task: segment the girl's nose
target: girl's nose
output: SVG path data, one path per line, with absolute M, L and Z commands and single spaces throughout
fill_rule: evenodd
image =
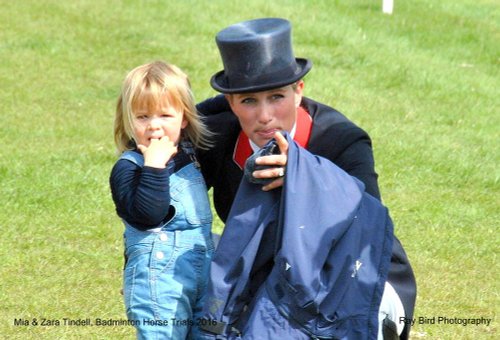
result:
M 150 129 L 159 129 L 161 126 L 160 119 L 154 117 L 150 119 L 149 126 Z

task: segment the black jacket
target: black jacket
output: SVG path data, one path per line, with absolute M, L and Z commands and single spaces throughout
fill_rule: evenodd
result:
M 374 169 L 374 161 L 370 138 L 367 133 L 350 121 L 344 115 L 332 108 L 304 97 L 301 106 L 311 115 L 313 124 L 307 149 L 312 153 L 328 159 L 345 171 L 363 182 L 366 188 L 366 192 L 379 199 L 380 195 L 377 180 L 377 175 Z M 198 156 L 207 185 L 213 188 L 215 208 L 220 218 L 225 221 L 234 198 L 243 173 L 242 169 L 234 162 L 233 157 L 236 141 L 241 130 L 238 120 L 228 106 L 224 106 L 219 96 L 199 104 L 197 108 L 203 117 L 210 131 L 215 132 L 214 145 L 210 150 L 200 150 Z

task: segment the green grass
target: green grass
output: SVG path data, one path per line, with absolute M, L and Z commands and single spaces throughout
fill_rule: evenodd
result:
M 108 176 L 115 159 L 112 131 L 114 105 L 123 77 L 132 67 L 159 58 L 175 63 L 189 74 L 198 100 L 215 94 L 207 80 L 222 67 L 213 37 L 222 27 L 246 19 L 265 16 L 285 17 L 292 21 L 295 54 L 313 59 L 314 67 L 306 79 L 306 95 L 336 107 L 369 132 L 373 141 L 383 200 L 390 209 L 398 234 L 412 262 L 418 282 L 416 317 L 494 318 L 490 326 L 415 325 L 413 338 L 444 339 L 498 338 L 499 272 L 497 257 L 499 250 L 498 226 L 500 199 L 499 109 L 500 7 L 494 0 L 396 1 L 393 16 L 381 14 L 381 1 L 368 0 L 334 1 L 256 1 L 239 3 L 224 1 L 3 1 L 0 13 L 0 97 L 2 115 L 0 126 L 0 226 L 3 234 L 0 240 L 0 333 L 4 338 L 63 339 L 115 339 L 135 337 L 131 327 L 14 326 L 14 319 L 77 318 L 125 319 L 121 296 L 122 226 L 115 214 L 108 187 Z M 218 220 L 214 228 L 220 231 L 223 225 Z

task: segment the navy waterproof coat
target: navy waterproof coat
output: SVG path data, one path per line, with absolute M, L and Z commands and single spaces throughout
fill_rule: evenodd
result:
M 283 189 L 263 192 L 261 186 L 242 180 L 225 228 L 212 263 L 204 317 L 199 323 L 207 330 L 205 339 L 376 339 L 378 329 L 378 311 L 389 268 L 393 238 L 393 226 L 387 210 L 378 200 L 365 193 L 363 184 L 324 158 L 313 155 L 299 146 L 287 135 L 289 144 L 288 159 Z

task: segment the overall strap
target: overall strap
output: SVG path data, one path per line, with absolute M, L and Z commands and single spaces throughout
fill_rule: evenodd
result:
M 143 166 L 144 168 L 144 157 L 140 154 L 139 153 L 128 150 L 126 151 L 124 151 L 120 157 L 120 159 L 124 159 L 129 161 L 137 165 L 142 168 Z

